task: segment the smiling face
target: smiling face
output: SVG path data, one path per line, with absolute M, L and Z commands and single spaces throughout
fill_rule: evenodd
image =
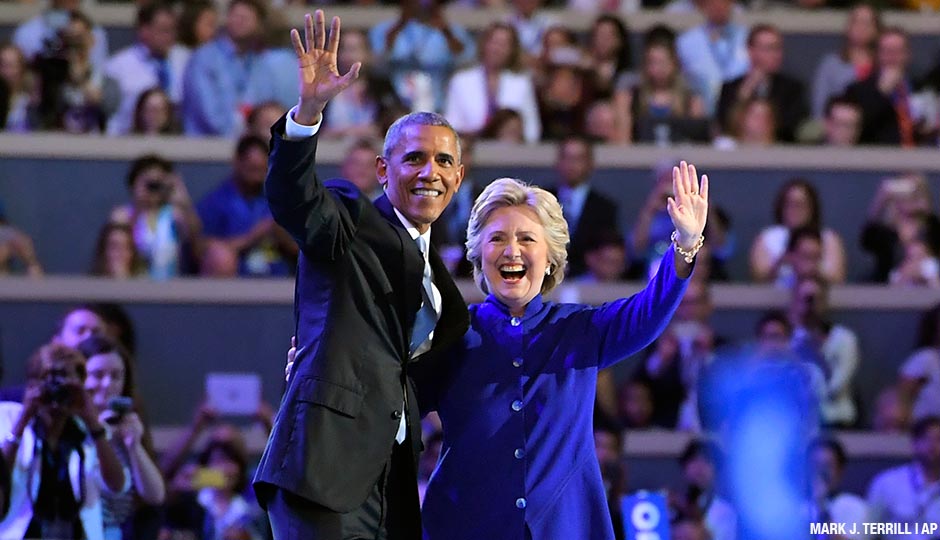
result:
M 87 360 L 87 375 L 85 381 L 85 388 L 99 413 L 106 409 L 111 399 L 121 395 L 124 389 L 125 379 L 125 365 L 120 355 L 117 351 L 93 356 Z
M 526 306 L 541 290 L 549 263 L 549 252 L 545 229 L 534 210 L 526 206 L 510 206 L 494 210 L 483 228 L 482 237 L 482 269 L 488 290 L 510 309 L 511 314 L 518 316 L 523 314 Z
M 455 133 L 449 127 L 441 126 L 411 124 L 403 127 L 398 141 L 388 152 L 387 156 L 376 158 L 376 174 L 393 206 L 400 212 L 422 233 L 426 232 L 447 206 L 459 187 L 464 175 L 463 165 L 459 163 L 458 147 Z

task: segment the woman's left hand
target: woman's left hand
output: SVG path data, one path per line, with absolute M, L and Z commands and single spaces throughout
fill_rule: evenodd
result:
M 673 197 L 668 198 L 667 205 L 667 210 L 678 233 L 678 245 L 684 249 L 689 250 L 693 248 L 704 231 L 708 212 L 708 175 L 703 175 L 700 183 L 695 167 L 683 161 L 673 169 Z
M 143 425 L 137 413 L 133 412 L 126 412 L 118 426 L 118 431 L 125 445 L 129 450 L 139 444 L 142 438 L 144 431 Z

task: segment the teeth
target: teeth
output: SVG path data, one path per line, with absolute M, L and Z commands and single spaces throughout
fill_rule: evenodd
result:
M 440 191 L 429 189 L 415 189 L 411 193 L 422 196 L 435 197 L 440 195 Z
M 504 265 L 500 266 L 500 270 L 506 272 L 517 272 L 524 271 L 525 267 L 519 263 L 514 265 Z

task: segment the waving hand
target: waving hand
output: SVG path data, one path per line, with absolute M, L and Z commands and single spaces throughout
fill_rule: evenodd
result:
M 299 61 L 300 77 L 300 95 L 299 106 L 294 118 L 301 125 L 312 125 L 318 122 L 327 102 L 345 89 L 358 77 L 361 64 L 358 62 L 352 65 L 347 73 L 342 75 L 337 70 L 337 54 L 340 36 L 340 17 L 333 17 L 328 38 L 325 26 L 325 18 L 322 10 L 316 10 L 313 18 L 309 13 L 305 17 L 305 33 L 303 42 L 297 29 L 291 29 L 291 40 Z

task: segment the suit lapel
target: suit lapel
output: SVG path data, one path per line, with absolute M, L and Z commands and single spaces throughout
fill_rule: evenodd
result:
M 400 281 L 391 281 L 398 290 L 402 303 L 396 306 L 399 311 L 399 317 L 404 323 L 404 330 L 413 328 L 417 312 L 421 303 L 422 278 L 423 274 L 423 260 L 416 243 L 410 236 L 403 226 L 386 195 L 382 194 L 374 203 L 380 214 L 389 222 L 399 239 L 402 264 L 400 268 Z M 408 345 L 411 339 L 410 331 L 403 338 L 405 357 L 409 356 Z M 391 264 L 392 259 L 389 259 L 382 264 Z
M 432 246 L 429 257 L 430 266 L 435 277 L 434 282 L 441 294 L 442 300 L 442 309 L 441 316 L 436 326 L 430 352 L 437 353 L 447 348 L 461 338 L 466 332 L 469 326 L 469 316 L 467 306 L 459 290 L 450 275 L 436 248 Z

